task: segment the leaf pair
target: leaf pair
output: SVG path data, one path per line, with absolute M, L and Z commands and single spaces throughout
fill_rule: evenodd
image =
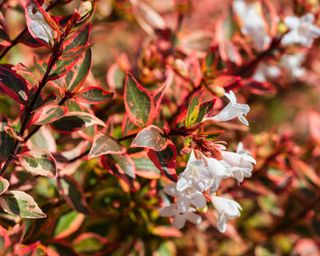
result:
M 19 216 L 23 218 L 28 218 L 32 219 L 45 218 L 46 216 L 38 206 L 32 197 L 26 193 L 22 191 L 10 190 L 12 191 L 7 191 L 9 186 L 9 182 L 1 176 L 0 179 L 0 207 L 7 213 Z

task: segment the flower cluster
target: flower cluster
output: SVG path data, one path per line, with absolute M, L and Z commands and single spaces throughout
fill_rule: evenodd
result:
M 236 152 L 228 152 L 224 146 L 220 145 L 220 152 L 223 159 L 218 159 L 206 156 L 201 152 L 195 149 L 191 152 L 189 160 L 185 169 L 179 176 L 177 183 L 170 183 L 164 188 L 164 192 L 168 195 L 175 198 L 175 202 L 161 209 L 160 214 L 165 217 L 173 217 L 173 225 L 177 228 L 182 228 L 185 224 L 187 220 L 195 224 L 199 224 L 202 220 L 201 216 L 196 213 L 197 209 L 204 208 L 207 204 L 204 193 L 210 195 L 212 203 L 217 211 L 218 215 L 217 226 L 220 232 L 225 232 L 227 228 L 227 220 L 240 216 L 241 207 L 236 201 L 224 197 L 216 196 L 216 193 L 223 179 L 232 178 L 236 179 L 238 183 L 242 182 L 245 178 L 250 177 L 253 169 L 253 165 L 257 162 L 248 152 L 243 149 L 242 143 L 239 144 Z M 249 113 L 249 106 L 245 104 L 238 104 L 234 93 L 231 91 L 225 94 L 231 102 L 215 116 L 204 120 L 226 121 L 238 117 L 244 124 L 248 125 L 247 121 L 242 115 Z

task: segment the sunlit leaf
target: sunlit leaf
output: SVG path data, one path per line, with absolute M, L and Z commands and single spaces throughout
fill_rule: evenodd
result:
M 168 139 L 164 136 L 164 134 L 163 130 L 156 126 L 152 125 L 150 125 L 139 132 L 133 141 L 131 145 L 131 147 L 139 147 L 152 149 L 156 151 L 161 151 L 165 149 L 168 143 Z
M 44 150 L 34 150 L 32 151 L 28 151 L 21 154 L 20 153 L 19 159 L 22 166 L 25 170 L 35 175 L 48 176 L 46 177 L 54 178 L 56 175 L 56 164 L 55 160 L 52 155 L 48 152 Z
M 94 137 L 93 144 L 89 153 L 89 158 L 92 158 L 107 154 L 121 154 L 125 153 L 125 148 L 122 147 L 117 141 L 110 137 L 101 133 L 99 133 Z
M 19 216 L 23 218 L 28 218 L 32 219 L 45 218 L 46 216 L 38 206 L 37 204 L 31 196 L 26 193 L 22 191 L 16 191 L 12 190 L 8 192 L 7 192 L 0 197 L 0 205 L 3 210 L 8 213 L 11 214 Z
M 141 86 L 134 78 L 129 72 L 126 78 L 124 95 L 125 99 L 125 107 L 129 117 L 132 122 L 138 126 L 143 127 L 147 125 L 150 121 L 150 116 L 152 116 L 153 107 L 153 100 L 148 91 L 148 90 Z

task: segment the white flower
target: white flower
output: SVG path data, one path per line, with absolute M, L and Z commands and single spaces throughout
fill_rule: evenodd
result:
M 183 228 L 187 220 L 192 223 L 196 224 L 200 224 L 202 221 L 202 217 L 197 214 L 193 212 L 196 211 L 192 208 L 189 208 L 187 212 L 181 213 L 180 214 L 178 210 L 176 204 L 172 204 L 169 206 L 165 207 L 160 210 L 160 215 L 163 217 L 173 217 L 173 226 L 179 229 Z
M 320 28 L 314 25 L 313 26 L 314 20 L 314 15 L 310 13 L 304 15 L 300 18 L 293 16 L 289 16 L 284 19 L 284 22 L 286 25 L 290 30 L 287 34 L 284 35 L 281 41 L 281 45 L 285 46 L 293 44 L 299 44 L 306 47 L 310 47 L 312 44 L 314 39 L 320 36 Z
M 233 3 L 233 9 L 236 14 L 239 18 L 242 24 L 241 28 L 241 32 L 245 35 L 249 36 L 252 40 L 253 45 L 259 52 L 267 48 L 271 41 L 271 37 L 268 34 L 266 28 L 265 23 L 261 15 L 261 7 L 258 3 L 252 2 L 254 3 L 248 3 L 243 0 L 235 0 Z
M 209 171 L 202 160 L 196 160 L 193 150 L 190 155 L 190 157 L 185 170 L 180 174 L 177 184 L 177 189 L 178 191 L 182 191 L 188 188 L 194 188 L 200 192 L 207 190 L 210 186 L 212 182 L 210 179 Z
M 180 213 L 187 212 L 190 207 L 201 208 L 205 207 L 206 203 L 206 200 L 202 193 L 193 188 L 189 188 L 183 191 L 178 191 L 177 188 L 177 184 L 175 183 L 170 183 L 164 188 L 164 192 L 169 195 L 176 198 L 177 207 Z
M 205 160 L 207 163 L 209 171 L 212 181 L 212 183 L 210 187 L 210 191 L 211 193 L 217 190 L 219 187 L 222 180 L 223 179 L 230 177 L 230 171 L 229 173 L 227 169 L 222 163 L 222 162 L 214 158 L 209 158 L 205 157 Z
M 244 115 L 247 115 L 250 109 L 250 108 L 247 104 L 243 104 L 237 103 L 237 100 L 235 95 L 231 90 L 229 93 L 225 93 L 225 95 L 229 100 L 230 101 L 227 106 L 224 107 L 218 114 L 214 116 L 209 118 L 205 118 L 204 121 L 208 120 L 223 121 L 227 121 L 233 119 L 237 117 L 242 123 L 248 126 L 249 124 Z
M 256 164 L 256 160 L 246 151 L 243 148 L 243 147 L 242 143 L 239 143 L 238 148 L 236 153 L 232 152 L 224 151 L 221 152 L 223 159 L 221 162 L 224 163 L 225 167 L 232 173 L 232 177 L 234 177 L 238 182 L 242 182 L 244 178 L 250 177 L 252 175 L 253 165 L 254 164 Z
M 260 63 L 256 69 L 254 74 L 252 78 L 257 81 L 260 82 L 265 82 L 269 79 L 273 79 L 278 78 L 281 74 L 281 72 L 280 68 L 274 65 L 269 65 L 266 63 Z
M 305 73 L 305 69 L 302 67 L 301 66 L 303 63 L 305 59 L 305 54 L 300 52 L 301 53 L 298 53 L 290 55 L 284 55 L 282 56 L 280 61 L 280 65 L 287 70 L 290 74 L 292 78 L 298 78 L 304 75 Z
M 230 199 L 225 198 L 216 196 L 212 196 L 211 199 L 213 204 L 217 211 L 218 215 L 217 226 L 219 231 L 221 232 L 225 232 L 227 228 L 227 220 L 232 219 L 240 216 L 240 210 L 242 210 L 241 206 L 235 201 Z

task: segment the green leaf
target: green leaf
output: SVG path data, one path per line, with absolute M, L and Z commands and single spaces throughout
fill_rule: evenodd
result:
M 88 48 L 81 59 L 73 66 L 72 71 L 73 72 L 69 72 L 66 76 L 67 88 L 69 92 L 73 92 L 80 88 L 81 86 L 85 81 L 89 73 L 91 67 L 92 59 L 92 52 L 90 48 Z
M 68 36 L 63 44 L 63 50 L 62 59 L 70 59 L 74 58 L 84 52 L 85 48 L 88 46 L 89 36 L 90 38 L 91 27 L 92 26 L 88 25 L 79 30 L 78 30 L 68 35 Z
M 130 119 L 134 124 L 140 127 L 144 127 L 151 122 L 151 118 L 153 111 L 153 100 L 148 91 L 148 90 L 141 86 L 134 78 L 129 72 L 126 78 L 124 95 L 126 112 L 127 112 Z
M 58 221 L 56 228 L 54 232 L 54 238 L 56 239 L 60 239 L 68 236 L 75 232 L 79 229 L 83 222 L 85 217 L 86 216 L 82 214 L 75 211 L 71 211 L 61 216 Z
M 91 211 L 85 199 L 85 196 L 83 191 L 80 185 L 75 179 L 70 176 L 66 175 L 60 178 L 59 179 L 58 184 L 60 188 L 63 197 L 68 205 L 75 210 L 86 215 L 90 213 Z
M 35 175 L 39 175 L 48 177 L 53 178 L 56 176 L 56 164 L 55 160 L 51 154 L 47 151 L 43 150 L 32 150 L 34 151 L 29 151 L 25 152 L 19 156 L 19 159 L 22 166 L 25 170 Z
M 119 169 L 121 171 L 131 178 L 135 178 L 136 169 L 135 165 L 133 161 L 129 156 L 125 155 L 112 155 L 112 157 L 114 160 L 116 164 L 116 165 Z
M 90 126 L 95 125 L 100 125 L 105 127 L 105 123 L 96 117 L 88 113 L 82 112 L 69 112 L 61 118 L 57 120 L 51 124 L 52 127 L 61 132 L 65 132 L 65 133 L 77 131 Z
M 94 137 L 93 142 L 93 144 L 89 153 L 89 158 L 92 158 L 107 154 L 121 154 L 125 153 L 125 149 L 115 140 L 112 138 L 101 133 L 99 133 Z
M 164 136 L 164 134 L 163 130 L 156 126 L 152 125 L 150 125 L 139 132 L 133 141 L 131 145 L 131 147 L 139 147 L 152 149 L 156 151 L 161 151 L 165 149 L 168 143 L 168 139 Z
M 7 191 L 7 188 L 8 190 L 10 183 L 9 185 L 9 181 L 4 178 L 0 176 L 0 195 Z
M 112 98 L 113 94 L 113 93 L 106 91 L 99 87 L 89 87 L 80 91 L 75 97 L 76 100 L 82 102 L 89 104 L 100 104 L 104 103 L 108 101 Z
M 61 106 L 53 104 L 51 104 L 43 107 L 39 110 L 37 110 L 35 117 L 36 119 L 35 124 L 38 125 L 42 125 L 51 123 L 60 118 L 65 114 L 65 108 Z
M 199 103 L 199 99 L 196 95 L 196 97 L 194 97 L 191 103 L 188 108 L 187 115 L 185 121 L 185 126 L 188 128 L 195 124 L 198 118 L 200 108 Z
M 73 245 L 76 251 L 79 253 L 91 254 L 96 253 L 104 248 L 104 245 L 109 241 L 105 238 L 98 235 L 94 233 L 84 233 L 80 235 L 73 241 Z
M 22 191 L 16 191 L 12 190 L 8 192 L 7 192 L 0 197 L 0 205 L 5 212 L 25 218 L 36 219 L 41 218 L 45 218 L 46 216 L 38 206 L 37 204 L 31 196 L 26 193 Z

